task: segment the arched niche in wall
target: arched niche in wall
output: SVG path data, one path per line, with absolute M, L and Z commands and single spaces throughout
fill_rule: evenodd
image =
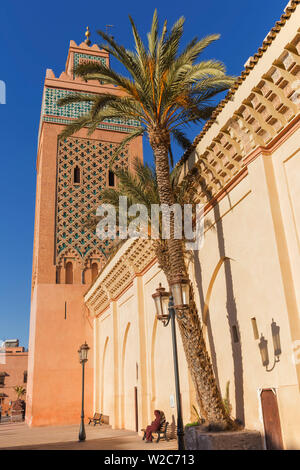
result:
M 92 284 L 95 281 L 98 275 L 98 264 L 96 262 L 92 262 L 91 266 L 91 270 Z
M 69 260 L 66 264 L 65 271 L 65 283 L 68 284 L 73 284 L 73 263 L 70 261 Z

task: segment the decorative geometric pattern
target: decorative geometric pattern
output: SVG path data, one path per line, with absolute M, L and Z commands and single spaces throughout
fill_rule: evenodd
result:
M 132 132 L 132 127 L 127 127 L 114 125 L 106 124 L 99 124 L 96 128 L 102 129 L 115 131 L 119 132 L 128 133 Z M 69 124 L 70 120 L 62 118 L 57 118 L 50 116 L 44 116 L 43 119 L 44 122 L 51 122 L 61 124 Z
M 74 68 L 81 63 L 84 62 L 90 61 L 91 62 L 101 62 L 104 66 L 106 63 L 106 59 L 102 57 L 95 56 L 82 53 L 74 53 Z M 75 78 L 75 76 L 72 77 Z
M 88 213 L 97 208 L 101 200 L 101 192 L 107 185 L 109 166 L 109 162 L 114 150 L 118 144 L 98 140 L 71 137 L 59 141 L 57 159 L 57 196 L 56 219 L 56 257 L 66 250 L 72 248 L 79 254 L 82 259 L 86 258 L 92 250 L 96 248 L 105 255 L 111 246 L 111 240 L 99 240 L 96 235 L 84 227 Z M 112 169 L 128 167 L 128 149 L 125 148 L 116 159 Z M 80 170 L 80 183 L 74 183 L 74 171 L 77 166 Z
M 71 103 L 64 106 L 58 106 L 57 104 L 58 100 L 67 96 L 77 94 L 74 92 L 69 90 L 50 88 L 45 88 L 44 100 L 43 107 L 43 116 L 54 116 L 70 118 L 75 119 L 84 115 L 88 113 L 91 107 L 91 103 L 87 102 Z M 126 120 L 117 118 L 107 119 L 102 122 L 109 123 L 113 123 L 117 124 L 130 126 L 135 127 L 139 126 L 138 121 L 131 119 Z M 88 95 L 85 93 L 80 93 L 83 95 Z

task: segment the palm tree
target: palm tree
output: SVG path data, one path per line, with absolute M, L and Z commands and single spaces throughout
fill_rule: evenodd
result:
M 16 391 L 17 396 L 17 400 L 20 400 L 21 399 L 24 394 L 25 396 L 26 390 L 23 386 L 15 386 L 14 389 L 15 393 Z
M 164 204 L 166 209 L 174 204 L 176 200 L 170 176 L 170 165 L 174 166 L 171 148 L 171 136 L 185 148 L 189 143 L 182 128 L 192 123 L 198 123 L 208 119 L 215 108 L 210 101 L 219 93 L 230 88 L 234 79 L 226 75 L 225 67 L 221 62 L 214 60 L 196 62 L 200 55 L 207 46 L 220 37 L 216 33 L 201 40 L 195 38 L 179 53 L 179 46 L 183 33 L 184 17 L 179 18 L 168 33 L 166 20 L 159 37 L 158 18 L 155 10 L 150 31 L 148 35 L 148 47 L 145 46 L 131 17 L 130 18 L 136 50 L 133 52 L 116 43 L 113 38 L 101 31 L 97 32 L 108 43 L 101 46 L 122 64 L 130 75 L 130 78 L 116 72 L 100 63 L 84 63 L 76 67 L 75 74 L 85 80 L 96 80 L 117 86 L 125 94 L 118 96 L 108 93 L 100 93 L 96 95 L 70 95 L 60 100 L 59 105 L 88 100 L 91 104 L 90 112 L 66 127 L 61 136 L 66 138 L 83 127 L 87 127 L 90 135 L 104 119 L 118 118 L 125 119 L 131 118 L 139 122 L 139 126 L 121 142 L 118 152 L 132 139 L 144 134 L 148 136 L 153 152 L 156 172 L 157 188 L 160 204 Z M 220 392 L 217 386 L 208 352 L 204 340 L 191 286 L 190 306 L 185 315 L 177 319 L 188 364 L 195 387 L 198 403 L 204 418 L 211 422 L 217 422 L 230 428 L 232 422 L 225 410 Z M 174 239 L 174 218 L 171 213 L 170 228 L 170 239 L 166 240 L 166 262 L 171 269 L 165 271 L 169 285 L 176 279 L 189 279 L 184 257 L 184 248 L 182 240 Z
M 148 226 L 146 236 L 151 232 L 151 206 L 155 204 L 159 204 L 159 197 L 157 181 L 155 169 L 147 164 L 143 164 L 137 156 L 132 165 L 133 172 L 126 169 L 115 169 L 114 173 L 117 178 L 118 184 L 118 188 L 106 188 L 101 193 L 101 202 L 112 205 L 116 211 L 117 221 L 117 227 L 119 220 L 119 201 L 121 196 L 126 196 L 128 206 L 135 204 L 143 204 L 147 209 L 147 216 L 146 225 Z M 170 180 L 176 203 L 183 207 L 186 204 L 191 204 L 195 195 L 197 195 L 197 191 L 193 185 L 196 182 L 195 173 L 191 174 L 189 178 L 183 181 L 179 185 L 180 173 L 180 167 L 175 167 L 170 174 Z M 162 223 L 161 218 L 159 221 L 159 238 L 151 240 L 158 262 L 159 266 L 164 272 L 168 280 L 171 279 L 171 269 L 168 257 L 168 251 L 167 242 L 162 236 Z M 94 210 L 88 214 L 85 225 L 90 230 L 95 231 L 98 223 L 102 217 L 96 216 Z M 122 242 L 116 239 L 116 243 L 112 247 L 112 253 L 117 245 L 118 248 Z M 128 217 L 127 224 L 131 221 Z

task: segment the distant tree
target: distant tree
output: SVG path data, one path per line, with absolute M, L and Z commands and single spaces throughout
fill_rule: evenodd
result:
M 17 395 L 17 399 L 20 400 L 26 393 L 26 389 L 22 386 L 15 386 L 14 388 L 14 392 L 15 391 Z

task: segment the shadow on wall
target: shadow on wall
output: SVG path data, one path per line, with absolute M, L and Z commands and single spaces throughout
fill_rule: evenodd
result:
M 273 344 L 273 353 L 274 357 L 273 361 L 273 365 L 269 369 L 268 367 L 270 363 L 269 354 L 268 342 L 266 338 L 261 333 L 260 340 L 258 346 L 260 351 L 263 368 L 265 366 L 266 372 L 270 372 L 274 369 L 276 365 L 280 360 L 280 356 L 282 352 L 281 349 L 280 332 L 280 328 L 278 324 L 272 318 L 271 329 Z
M 242 424 L 244 424 L 244 394 L 243 371 L 242 348 L 238 322 L 237 308 L 235 299 L 231 266 L 231 260 L 226 254 L 224 232 L 220 212 L 219 205 L 215 204 L 213 208 L 214 212 L 219 254 L 224 266 L 226 289 L 226 304 L 228 325 L 230 333 L 234 372 L 234 379 L 235 401 L 236 406 L 235 413 L 235 418 Z M 211 353 L 212 362 L 217 383 L 220 389 L 218 373 L 217 358 L 210 318 L 209 309 L 207 309 L 207 317 L 203 319 L 203 314 L 205 306 L 205 301 L 202 282 L 202 270 L 198 256 L 195 256 L 195 272 L 199 293 L 202 315 L 202 321 L 206 324 L 208 337 Z M 204 178 L 200 176 L 200 184 L 201 188 L 208 200 L 212 200 L 212 194 L 207 188 Z

